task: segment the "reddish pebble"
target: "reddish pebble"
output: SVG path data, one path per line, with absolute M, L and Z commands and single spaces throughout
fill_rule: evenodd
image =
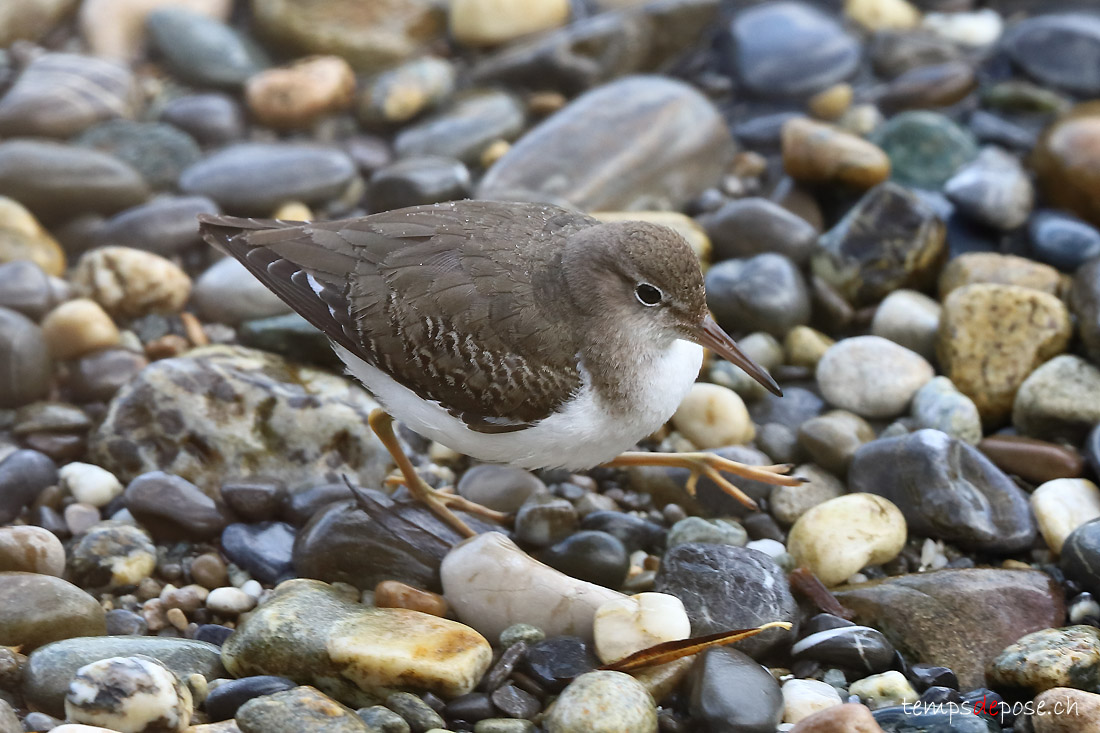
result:
M 1058 478 L 1076 478 L 1082 475 L 1084 464 L 1083 458 L 1076 452 L 1056 444 L 1036 439 L 1018 436 L 992 436 L 981 440 L 977 447 L 995 464 L 1005 472 L 1016 475 L 1030 483 L 1039 484 Z
M 866 706 L 856 703 L 848 703 L 825 709 L 799 721 L 788 733 L 884 733 L 883 729 L 876 723 L 871 712 Z
M 387 580 L 379 583 L 375 589 L 375 606 L 382 608 L 404 608 L 418 611 L 440 617 L 445 617 L 449 609 L 447 602 L 441 595 L 419 589 L 397 581 Z

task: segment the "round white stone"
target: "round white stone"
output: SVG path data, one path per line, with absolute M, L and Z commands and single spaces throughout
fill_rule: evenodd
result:
M 895 342 L 929 359 L 935 358 L 935 348 L 941 312 L 941 307 L 938 302 L 920 292 L 909 290 L 897 290 L 886 297 L 876 309 L 871 326 L 872 334 Z
M 211 591 L 206 599 L 206 607 L 216 613 L 224 615 L 238 615 L 252 609 L 256 604 L 256 599 L 242 590 L 232 587 L 220 587 Z
M 783 684 L 782 691 L 784 707 L 783 722 L 790 723 L 796 723 L 809 716 L 821 710 L 842 704 L 842 700 L 835 687 L 825 682 L 809 679 L 792 679 Z
M 74 462 L 61 467 L 58 472 L 63 487 L 68 490 L 76 501 L 101 508 L 121 494 L 124 488 L 120 481 L 113 473 L 93 464 Z
M 777 558 L 786 553 L 787 549 L 782 542 L 772 539 L 761 539 L 748 542 L 745 546 L 747 548 L 757 550 L 764 553 L 773 558 Z
M 797 565 L 805 565 L 828 586 L 839 584 L 868 565 L 877 565 L 893 559 L 900 552 L 906 541 L 907 527 L 904 517 L 896 505 L 881 496 L 867 493 L 855 493 L 832 499 L 810 509 L 797 520 L 788 535 L 787 546 Z
M 1083 524 L 1100 517 L 1100 489 L 1093 482 L 1086 479 L 1063 478 L 1049 481 L 1038 487 L 1030 496 L 1030 504 L 1043 537 L 1051 551 L 1059 554 L 1068 535 Z
M 604 663 L 614 662 L 641 650 L 661 643 L 689 638 L 691 631 L 690 620 L 680 599 L 671 595 L 653 592 L 648 592 L 606 602 L 596 610 L 593 631 L 597 654 Z
M 926 383 L 934 377 L 934 371 L 930 363 L 917 353 L 886 339 L 876 336 L 861 336 L 842 340 L 828 349 L 818 364 L 816 377 L 823 396 L 831 404 L 868 418 L 887 418 L 896 417 L 906 410 L 914 394 Z
M 974 12 L 929 13 L 924 16 L 922 27 L 940 36 L 960 45 L 977 48 L 991 45 L 999 39 L 1003 31 L 1004 22 L 1000 14 L 991 8 L 985 8 Z
M 672 417 L 673 426 L 696 446 L 705 449 L 746 443 L 755 437 L 755 429 L 743 400 L 735 391 L 721 385 L 699 382 L 694 384 Z
M 189 727 L 193 706 L 191 693 L 170 670 L 155 660 L 142 656 L 108 658 L 80 667 L 70 683 L 65 700 L 66 719 L 72 722 L 102 726 L 121 733 L 136 733 L 182 731 Z

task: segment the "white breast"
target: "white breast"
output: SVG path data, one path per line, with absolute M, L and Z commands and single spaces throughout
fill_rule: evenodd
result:
M 703 348 L 691 342 L 677 340 L 654 359 L 632 370 L 630 391 L 639 397 L 627 411 L 614 414 L 607 409 L 586 374 L 581 388 L 558 412 L 528 428 L 508 433 L 488 434 L 472 431 L 433 401 L 424 400 L 380 370 L 334 344 L 334 348 L 351 373 L 359 379 L 391 415 L 415 432 L 463 454 L 487 462 L 507 463 L 530 469 L 553 467 L 582 470 L 610 460 L 655 431 L 671 417 L 697 377 L 702 362 Z

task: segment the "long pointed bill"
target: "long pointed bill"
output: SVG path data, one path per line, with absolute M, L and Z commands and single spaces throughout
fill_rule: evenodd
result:
M 701 345 L 742 369 L 755 380 L 775 395 L 782 396 L 782 391 L 772 377 L 763 368 L 742 352 L 732 338 L 708 315 L 692 335 L 694 340 Z

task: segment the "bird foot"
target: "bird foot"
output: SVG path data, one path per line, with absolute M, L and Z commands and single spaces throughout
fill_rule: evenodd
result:
M 453 487 L 432 488 L 423 479 L 419 479 L 423 491 L 431 495 L 440 503 L 446 507 L 455 509 L 479 516 L 498 523 L 505 523 L 512 515 L 489 508 L 458 495 Z M 409 486 L 403 475 L 396 474 L 388 477 L 384 482 L 387 487 Z
M 721 474 L 726 473 L 774 485 L 797 486 L 805 482 L 803 478 L 787 475 L 792 468 L 792 464 L 779 464 L 767 466 L 752 466 L 724 458 L 716 454 L 703 452 L 682 453 L 626 452 L 606 464 L 605 467 L 658 466 L 689 469 L 690 475 L 685 487 L 690 495 L 695 496 L 697 482 L 702 476 L 710 479 L 724 491 L 750 509 L 758 509 L 756 502 Z

